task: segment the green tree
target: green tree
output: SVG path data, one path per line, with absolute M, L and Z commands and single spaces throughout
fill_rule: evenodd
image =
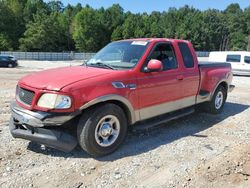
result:
M 7 28 L 8 33 L 6 34 L 11 41 L 11 46 L 15 49 L 17 49 L 19 44 L 18 45 L 18 40 L 22 35 L 25 30 L 25 23 L 23 19 L 23 7 L 25 6 L 26 0 L 5 0 L 1 1 L 1 5 L 2 4 L 2 2 L 7 10 L 2 12 L 0 17 L 10 17 L 5 19 L 9 19 L 10 22 L 6 23 L 5 25 L 8 29 Z M 7 14 L 4 13 L 6 12 Z
M 231 4 L 223 11 L 212 9 L 201 11 L 187 5 L 178 9 L 170 7 L 167 11 L 161 12 L 154 11 L 151 13 L 134 14 L 130 12 L 125 12 L 119 4 L 115 4 L 108 8 L 93 9 L 88 4 L 83 8 L 79 3 L 75 6 L 70 5 L 64 6 L 61 1 L 50 1 L 46 3 L 42 0 L 0 0 L 0 42 L 2 50 L 17 49 L 37 51 L 58 51 L 65 50 L 69 51 L 73 50 L 96 51 L 111 41 L 128 38 L 153 37 L 178 38 L 191 40 L 197 50 L 243 50 L 250 49 L 250 6 L 243 11 L 237 3 Z
M 229 33 L 228 34 L 228 39 L 227 44 L 225 48 L 227 50 L 244 50 L 246 47 L 246 40 L 244 32 L 245 29 L 246 31 L 246 22 L 244 22 L 244 19 L 243 12 L 240 7 L 239 4 L 235 3 L 228 6 L 224 12 L 224 16 L 226 17 L 227 27 Z
M 0 51 L 11 50 L 12 50 L 12 47 L 10 39 L 4 34 L 0 33 Z
M 15 17 L 12 11 L 11 10 L 4 2 L 0 1 L 0 49 L 3 50 L 8 50 L 12 49 L 14 45 L 14 41 L 10 39 L 12 39 L 16 38 L 15 26 L 16 22 Z M 9 16 L 6 16 L 7 15 Z
M 123 25 L 122 26 L 122 35 L 124 39 L 132 38 L 136 38 L 145 37 L 145 26 L 144 24 L 142 15 L 138 14 L 134 14 L 128 13 L 125 20 Z
M 177 20 L 177 16 L 178 10 L 175 8 L 169 8 L 168 12 L 166 12 L 164 11 L 161 16 L 161 19 L 159 23 L 159 26 L 162 27 L 163 37 L 168 38 L 176 38 L 176 30 L 177 24 L 179 21 Z
M 33 16 L 39 12 L 44 12 L 48 13 L 48 11 L 49 11 L 47 6 L 46 3 L 43 2 L 43 0 L 27 0 L 27 1 L 24 7 L 23 12 L 24 18 L 23 18 L 26 24 L 27 23 L 31 21 L 33 21 Z
M 76 7 L 69 5 L 68 5 L 60 15 L 58 19 L 59 19 L 59 21 L 60 25 L 65 32 L 64 34 L 67 39 L 67 41 L 65 41 L 67 44 L 67 49 L 68 51 L 75 50 L 75 44 L 73 38 L 73 27 L 72 23 L 74 19 L 74 18 L 79 11 L 80 13 L 81 7 L 79 3 Z
M 95 52 L 105 45 L 108 41 L 103 40 L 105 35 L 105 28 L 103 24 L 101 23 L 100 14 L 98 14 L 98 12 L 91 8 L 87 7 L 85 7 L 77 14 L 74 21 L 74 25 L 73 38 L 76 44 L 76 48 L 82 51 L 91 52 Z
M 64 6 L 62 2 L 58 0 L 52 0 L 48 2 L 47 5 L 50 12 L 62 12 L 63 10 L 63 6 Z
M 27 24 L 27 28 L 24 34 L 24 37 L 20 39 L 20 49 L 26 51 L 63 51 L 67 49 L 67 44 L 66 42 L 67 40 L 65 36 L 65 32 L 61 26 L 59 21 L 60 15 L 58 12 L 54 12 L 49 15 L 42 13 L 36 14 L 34 17 L 34 21 Z
M 220 11 L 214 9 L 210 9 L 208 10 L 203 12 L 202 17 L 202 21 L 200 31 L 201 36 L 200 47 L 201 45 L 200 49 L 206 51 L 212 51 L 216 50 L 221 49 L 224 42 L 224 38 L 227 34 L 226 24 L 225 26 L 224 23 L 222 15 Z

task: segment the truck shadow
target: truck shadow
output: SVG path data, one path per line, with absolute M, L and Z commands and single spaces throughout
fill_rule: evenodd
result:
M 205 113 L 200 112 L 196 112 L 193 114 L 181 119 L 172 121 L 161 126 L 153 129 L 149 131 L 139 132 L 134 132 L 130 131 L 126 140 L 124 144 L 115 152 L 107 156 L 96 158 L 96 160 L 101 161 L 112 161 L 126 157 L 131 156 L 138 155 L 152 150 L 164 145 L 168 144 L 177 140 L 188 136 L 192 136 L 198 139 L 207 139 L 209 136 L 199 132 L 201 132 L 226 119 L 231 116 L 234 116 L 248 109 L 250 106 L 236 103 L 227 102 L 222 113 L 218 115 L 213 115 Z M 39 153 L 52 156 L 68 158 L 92 158 L 87 153 L 78 148 L 70 153 L 63 152 L 53 149 L 47 147 L 43 148 L 38 144 L 31 141 L 28 145 L 27 149 Z

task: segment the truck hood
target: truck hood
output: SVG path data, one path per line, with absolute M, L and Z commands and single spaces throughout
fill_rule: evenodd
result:
M 66 67 L 47 70 L 31 74 L 22 78 L 19 83 L 35 88 L 40 89 L 52 90 L 57 91 L 61 90 L 64 87 L 73 83 L 84 80 L 96 77 L 99 77 L 108 74 L 110 74 L 113 70 L 99 68 L 80 66 L 73 66 L 71 67 Z

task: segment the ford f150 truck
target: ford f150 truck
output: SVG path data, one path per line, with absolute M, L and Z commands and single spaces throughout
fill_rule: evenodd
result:
M 11 104 L 12 116 L 10 122 L 10 130 L 13 137 L 27 139 L 51 147 L 68 152 L 72 150 L 79 144 L 83 150 L 92 155 L 99 156 L 109 154 L 118 148 L 124 140 L 129 126 L 149 128 L 192 113 L 196 105 L 200 105 L 209 112 L 216 114 L 222 111 L 228 92 L 235 88 L 231 84 L 232 78 L 231 65 L 227 63 L 199 63 L 191 43 L 184 40 L 153 38 L 145 38 L 143 39 L 132 39 L 113 42 L 109 44 L 101 50 L 92 58 L 81 66 L 74 66 L 43 71 L 26 76 L 19 81 L 16 90 L 16 101 Z

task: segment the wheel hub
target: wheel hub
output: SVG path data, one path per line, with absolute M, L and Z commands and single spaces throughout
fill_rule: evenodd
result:
M 95 139 L 97 143 L 98 144 L 103 147 L 107 147 L 112 145 L 117 139 L 120 133 L 120 124 L 119 120 L 116 116 L 112 115 L 107 115 L 102 118 L 101 118 L 96 127 L 95 132 Z
M 108 136 L 112 135 L 112 130 L 113 130 L 110 124 L 105 122 L 106 123 L 103 123 L 100 129 L 100 132 L 101 136 L 106 137 L 110 137 Z
M 220 109 L 223 103 L 223 94 L 221 91 L 217 93 L 215 100 L 215 107 L 216 109 Z

